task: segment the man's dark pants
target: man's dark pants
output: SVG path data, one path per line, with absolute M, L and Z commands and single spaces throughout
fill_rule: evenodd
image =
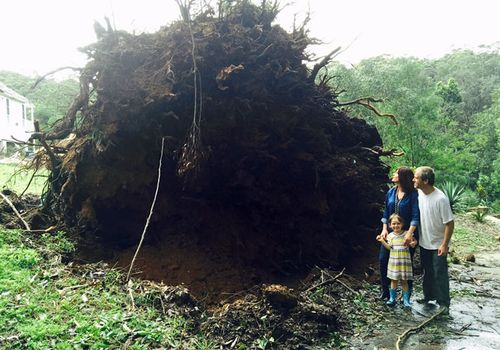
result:
M 440 305 L 449 307 L 450 303 L 448 266 L 447 259 L 447 255 L 438 256 L 438 250 L 430 250 L 420 247 L 421 264 L 424 272 L 423 285 L 424 300 L 436 300 Z

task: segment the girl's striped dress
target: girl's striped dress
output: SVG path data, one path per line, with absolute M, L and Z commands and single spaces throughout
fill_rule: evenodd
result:
M 405 232 L 398 234 L 391 232 L 388 237 L 388 242 L 391 247 L 388 265 L 387 277 L 392 280 L 413 280 L 413 274 L 411 258 L 409 248 L 404 245 L 405 237 Z

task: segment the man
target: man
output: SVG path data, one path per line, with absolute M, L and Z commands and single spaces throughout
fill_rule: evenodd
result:
M 435 176 L 433 169 L 429 167 L 419 167 L 416 170 L 413 182 L 419 193 L 418 199 L 420 214 L 420 250 L 422 267 L 424 271 L 423 288 L 424 299 L 419 302 L 427 302 L 435 299 L 446 314 L 450 305 L 449 282 L 447 255 L 449 248 L 450 240 L 453 233 L 454 227 L 453 215 L 449 201 L 445 194 L 434 186 Z

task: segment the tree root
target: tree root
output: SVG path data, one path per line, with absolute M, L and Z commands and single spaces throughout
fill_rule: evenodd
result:
M 359 98 L 352 101 L 341 103 L 339 103 L 339 106 L 345 106 L 349 105 L 358 104 L 363 106 L 369 109 L 374 112 L 377 116 L 390 118 L 394 123 L 396 125 L 398 125 L 398 123 L 395 115 L 388 113 L 383 113 L 379 111 L 376 107 L 371 104 L 374 103 L 379 102 L 383 102 L 383 100 L 382 99 L 378 99 L 371 97 L 362 97 L 364 98 Z

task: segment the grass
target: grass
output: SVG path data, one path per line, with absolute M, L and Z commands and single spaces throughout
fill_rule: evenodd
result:
M 73 245 L 61 232 L 54 235 L 46 234 L 37 238 L 26 236 L 22 231 L 0 228 L 0 349 L 110 349 L 153 349 L 157 348 L 182 349 L 212 349 L 211 344 L 200 336 L 193 335 L 191 325 L 180 316 L 167 316 L 155 307 L 156 302 L 154 298 L 137 295 L 133 304 L 125 291 L 123 275 L 119 271 L 108 268 L 100 270 L 97 265 L 87 266 L 80 266 L 76 269 L 61 263 L 61 256 L 70 253 L 73 249 Z
M 26 189 L 33 174 L 33 170 L 29 170 L 23 169 L 21 165 L 7 164 L 0 164 L 0 189 L 9 189 L 20 195 L 25 189 Z M 33 193 L 39 195 L 42 193 L 47 178 L 48 170 L 39 170 L 33 179 L 26 192 L 27 193 Z
M 483 251 L 494 251 L 500 249 L 500 243 L 497 239 L 497 236 L 500 232 L 500 227 L 499 227 L 492 223 L 476 221 L 470 214 L 464 214 L 456 215 L 455 222 L 455 228 L 452 240 L 452 248 L 456 256 L 463 257 L 469 254 L 477 253 Z

